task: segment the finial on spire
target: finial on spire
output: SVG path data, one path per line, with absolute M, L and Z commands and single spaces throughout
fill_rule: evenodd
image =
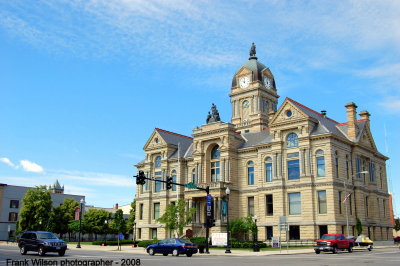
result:
M 256 55 L 255 57 L 256 53 L 256 46 L 253 41 L 250 51 L 249 55 L 250 53 L 250 58 L 248 59 L 257 59 Z

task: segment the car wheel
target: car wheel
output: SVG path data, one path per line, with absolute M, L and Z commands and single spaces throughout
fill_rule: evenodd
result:
M 44 256 L 45 255 L 45 251 L 43 247 L 44 246 L 40 246 L 38 252 L 38 253 L 40 256 Z
M 348 247 L 348 252 L 351 253 L 353 252 L 353 247 L 351 244 L 349 248 Z
M 25 248 L 25 246 L 21 246 L 20 249 L 20 254 L 25 255 L 27 252 Z
M 186 255 L 187 257 L 191 257 L 192 255 L 192 253 L 187 253 Z
M 163 256 L 168 256 L 168 253 L 163 253 Z
M 65 250 L 61 251 L 58 252 L 59 256 L 64 256 L 65 254 Z
M 317 254 L 320 254 L 320 250 L 315 250 L 316 255 Z
M 337 247 L 335 246 L 333 246 L 332 251 L 333 254 L 335 254 L 339 251 L 337 251 Z
M 174 249 L 172 252 L 172 255 L 175 256 L 179 256 L 179 252 L 178 249 Z
M 368 249 L 370 251 L 372 251 L 372 246 L 369 246 Z
M 151 247 L 148 251 L 148 254 L 152 256 L 155 254 L 154 251 L 153 247 L 152 249 Z

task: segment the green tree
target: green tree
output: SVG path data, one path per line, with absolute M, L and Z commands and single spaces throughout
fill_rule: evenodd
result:
M 252 216 L 249 216 L 245 217 L 239 218 L 231 220 L 229 224 L 229 225 L 232 236 L 238 239 L 243 239 L 243 235 L 246 234 L 252 234 L 254 237 L 258 231 L 257 225 L 256 224 Z
M 362 232 L 363 230 L 361 221 L 357 216 L 356 221 L 356 225 L 355 227 L 358 235 L 362 234 Z
M 126 221 L 123 216 L 123 211 L 119 209 L 118 209 L 113 216 L 110 226 L 114 232 L 115 231 L 117 233 L 118 237 L 117 236 L 118 242 L 118 250 L 121 250 L 119 239 L 120 240 L 119 234 L 124 233 L 127 231 L 126 225 Z
M 48 230 L 49 224 L 50 215 L 52 208 L 52 200 L 49 192 L 45 186 L 38 186 L 35 188 L 29 189 L 26 193 L 22 200 L 22 207 L 19 214 L 19 219 L 17 222 L 17 232 L 21 232 L 29 230 Z
M 396 219 L 395 220 L 394 230 L 397 231 L 395 232 L 400 231 L 400 218 L 398 218 Z
M 83 219 L 85 222 L 85 229 L 87 233 L 91 233 L 95 234 L 95 240 L 97 240 L 97 235 L 99 234 L 103 234 L 107 233 L 108 227 L 108 225 L 104 222 L 112 218 L 111 217 L 111 213 L 104 210 L 94 209 L 89 209 L 89 211 L 83 215 Z
M 69 226 L 69 222 L 74 219 L 74 217 L 75 209 L 79 207 L 79 203 L 73 199 L 69 198 L 65 198 L 63 204 L 60 206 L 54 207 L 52 212 L 50 216 L 49 226 L 49 230 L 56 233 L 60 234 L 61 239 L 65 233 L 70 233 Z
M 133 232 L 136 216 L 135 217 L 136 207 L 136 200 L 135 198 L 131 204 L 130 216 L 129 217 L 127 220 L 127 227 L 129 234 L 131 231 L 134 235 L 134 232 Z
M 168 205 L 165 212 L 161 217 L 156 220 L 157 222 L 165 224 L 165 229 L 166 229 L 177 234 L 177 236 L 183 236 L 183 231 L 184 227 L 191 223 L 193 214 L 196 212 L 196 208 L 190 208 L 186 212 L 186 205 L 184 200 L 180 199 L 175 206 L 173 203 Z

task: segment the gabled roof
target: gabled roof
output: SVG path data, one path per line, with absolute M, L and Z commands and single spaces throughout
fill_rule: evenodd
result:
M 269 129 L 265 130 L 263 130 L 259 132 L 249 133 L 244 133 L 240 135 L 245 142 L 237 148 L 240 149 L 244 149 L 252 147 L 257 145 L 266 144 L 272 142 L 272 136 L 270 133 Z
M 177 146 L 177 150 L 168 158 L 171 159 L 180 157 L 179 158 L 185 157 L 184 156 L 189 147 L 193 142 L 193 138 L 188 136 L 183 135 L 169 131 L 164 130 L 159 128 L 155 129 L 166 142 L 168 144 L 169 144 Z

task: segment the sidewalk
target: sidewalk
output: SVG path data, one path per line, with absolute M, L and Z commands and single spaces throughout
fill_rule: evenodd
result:
M 210 254 L 202 253 L 197 253 L 196 256 L 257 256 L 280 255 L 286 255 L 314 253 L 313 247 L 290 249 L 286 250 L 286 248 L 282 246 L 282 250 L 278 249 L 261 251 L 259 252 L 254 252 L 250 250 L 231 249 L 231 253 L 225 253 L 225 249 L 210 249 Z M 69 250 L 84 250 L 97 251 L 117 253 L 142 254 L 143 255 L 147 254 L 145 248 L 140 247 L 136 247 L 132 248 L 132 246 L 128 245 L 121 246 L 121 251 L 117 251 L 117 246 L 109 246 L 87 245 L 81 245 L 80 249 L 76 248 L 76 244 L 69 244 L 68 247 Z M 374 244 L 374 249 L 388 248 L 393 247 L 397 247 L 399 246 L 387 241 L 380 243 L 380 241 L 376 241 L 379 243 Z M 17 249 L 17 243 L 8 243 L 5 241 L 0 241 L 0 245 L 14 245 Z

